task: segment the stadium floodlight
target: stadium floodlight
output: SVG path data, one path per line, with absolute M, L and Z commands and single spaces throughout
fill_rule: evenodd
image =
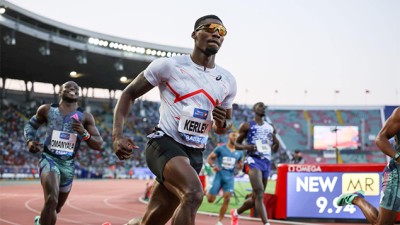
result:
M 129 83 L 133 80 L 131 79 L 129 79 L 125 76 L 121 76 L 120 78 L 120 82 L 123 83 Z
M 4 42 L 8 45 L 16 45 L 15 30 L 13 30 L 11 31 L 6 33 L 3 37 Z
M 39 49 L 40 54 L 44 56 L 48 56 L 51 55 L 50 46 L 49 42 L 47 42 L 43 44 L 39 47 L 38 51 Z
M 127 77 L 126 76 L 122 76 L 120 79 L 120 81 L 124 83 L 125 82 L 127 81 Z
M 87 56 L 85 51 L 83 51 L 77 55 L 76 60 L 77 60 L 79 64 L 87 64 Z
M 82 73 L 78 73 L 75 71 L 71 71 L 69 75 L 70 75 L 71 78 L 78 78 L 84 75 Z

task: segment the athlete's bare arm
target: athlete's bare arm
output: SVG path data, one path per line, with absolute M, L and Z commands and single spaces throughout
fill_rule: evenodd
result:
M 87 112 L 84 112 L 83 125 L 86 130 L 90 133 L 90 137 L 86 142 L 91 148 L 96 150 L 100 150 L 103 143 L 103 140 L 95 124 L 95 120 L 92 114 Z
M 280 143 L 279 142 L 279 141 L 276 136 L 277 131 L 275 126 L 272 127 L 274 127 L 274 131 L 272 136 L 273 138 L 273 143 L 271 147 L 271 148 L 273 152 L 277 152 L 279 148 Z
M 47 123 L 47 115 L 50 109 L 51 105 L 49 104 L 44 104 L 40 106 L 37 111 L 35 117 L 36 115 L 37 121 L 37 122 L 41 124 L 42 126 L 45 123 Z
M 125 121 L 125 119 L 129 113 L 133 101 L 144 94 L 151 90 L 154 86 L 148 82 L 144 76 L 144 72 L 141 72 L 122 92 L 121 96 L 118 100 L 114 110 L 113 133 L 112 131 L 113 144 L 114 150 L 119 159 L 127 159 L 131 156 L 133 148 L 137 148 L 134 144 L 132 140 L 123 137 L 123 128 Z
M 35 135 L 38 128 L 42 125 L 46 123 L 47 123 L 47 114 L 50 109 L 50 104 L 46 104 L 42 105 L 38 108 L 36 113 L 25 126 L 24 131 L 26 133 L 31 133 L 30 135 L 25 135 L 27 139 L 27 136 L 31 136 L 33 131 L 34 136 Z M 27 141 L 28 149 L 30 152 L 34 153 L 38 152 L 42 150 L 42 144 L 39 142 L 33 139 L 29 138 L 28 143 Z
M 239 134 L 236 140 L 235 145 L 235 149 L 238 150 L 246 150 L 250 151 L 255 150 L 255 146 L 253 145 L 249 145 L 243 144 L 243 142 L 245 139 L 250 128 L 250 123 L 248 122 L 244 122 L 246 123 L 242 123 L 239 128 Z
M 375 142 L 382 152 L 392 158 L 393 158 L 396 153 L 392 145 L 390 144 L 389 139 L 393 137 L 399 132 L 400 132 L 400 107 L 397 107 L 393 112 L 386 122 L 383 127 L 378 134 L 377 138 Z M 400 161 L 399 159 L 398 162 Z
M 215 165 L 214 161 L 217 157 L 217 155 L 213 152 L 212 152 L 208 155 L 207 159 L 207 163 L 211 166 L 214 171 L 216 171 L 216 172 L 220 170 L 216 164 Z

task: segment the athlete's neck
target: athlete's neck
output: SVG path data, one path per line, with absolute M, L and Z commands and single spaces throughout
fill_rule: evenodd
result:
M 199 53 L 195 51 L 194 50 L 190 56 L 192 61 L 196 64 L 205 68 L 204 69 L 205 71 L 208 67 L 209 68 L 211 69 L 215 67 L 215 55 L 208 56 L 203 53 Z
M 61 100 L 59 103 L 59 107 L 60 111 L 64 114 L 67 114 L 71 112 L 76 111 L 76 110 L 78 107 L 78 106 L 77 102 L 71 103 Z
M 235 149 L 234 143 L 233 143 L 230 141 L 228 141 L 228 143 L 226 145 L 229 150 L 234 151 Z
M 262 125 L 264 122 L 263 117 L 256 115 L 254 119 L 254 120 L 257 124 Z

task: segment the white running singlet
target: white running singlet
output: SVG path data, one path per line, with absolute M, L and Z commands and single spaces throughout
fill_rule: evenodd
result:
M 159 87 L 161 103 L 159 127 L 168 135 L 178 142 L 187 146 L 197 148 L 205 148 L 209 132 L 212 128 L 212 110 L 214 109 L 217 99 L 222 107 L 226 109 L 231 109 L 237 90 L 236 81 L 234 77 L 231 73 L 217 65 L 211 69 L 200 66 L 194 63 L 191 59 L 190 55 L 183 55 L 167 58 L 160 58 L 153 61 L 144 72 L 145 78 L 153 85 Z

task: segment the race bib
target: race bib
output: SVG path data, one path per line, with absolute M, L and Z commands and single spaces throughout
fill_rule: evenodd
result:
M 77 135 L 72 133 L 65 132 L 54 130 L 53 129 L 51 140 L 51 144 L 50 148 L 52 153 L 59 155 L 65 155 L 72 156 L 75 146 L 77 138 Z
M 211 114 L 208 110 L 192 107 L 194 106 L 187 106 L 183 108 L 180 118 L 178 126 L 178 130 L 183 140 L 191 143 L 202 144 L 206 144 L 208 139 L 208 134 L 212 126 Z
M 261 153 L 266 157 L 269 159 L 270 159 L 271 153 L 271 148 L 269 144 L 263 144 L 261 140 L 256 140 L 255 143 L 256 143 L 257 151 Z
M 230 170 L 234 169 L 235 164 L 236 160 L 235 158 L 231 157 L 222 157 L 222 162 L 221 166 L 223 169 Z

